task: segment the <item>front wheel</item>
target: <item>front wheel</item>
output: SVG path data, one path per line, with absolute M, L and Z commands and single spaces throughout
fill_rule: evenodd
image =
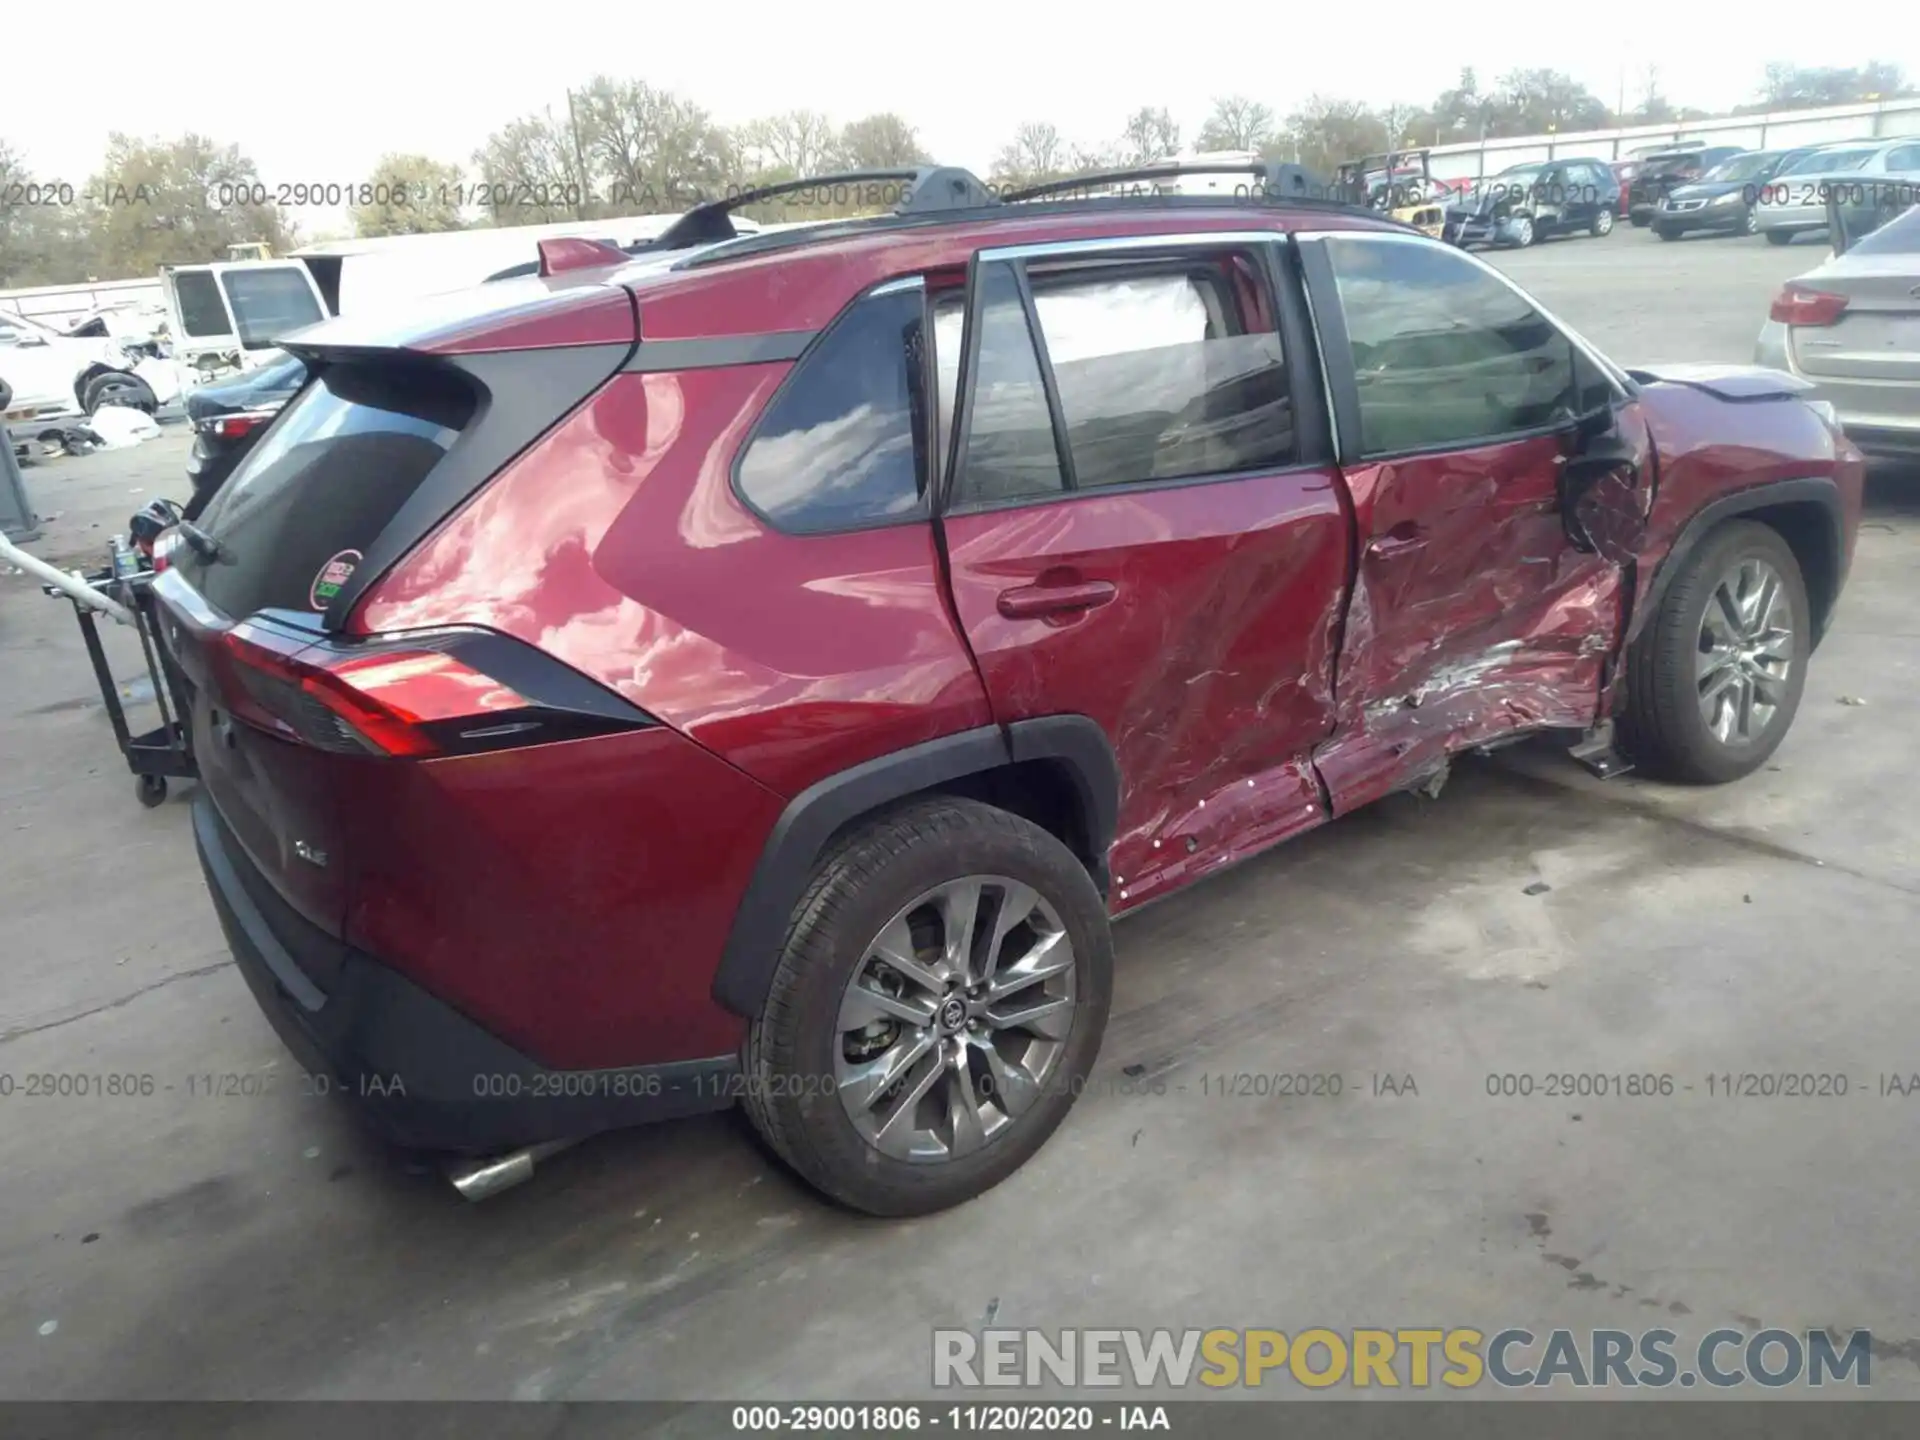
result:
M 1793 239 L 1793 232 L 1789 230 L 1776 229 L 1765 231 L 1766 241 L 1771 245 L 1782 246 L 1790 244 Z
M 1521 216 L 1514 221 L 1511 228 L 1511 245 L 1515 248 L 1526 248 L 1532 245 L 1535 239 L 1535 228 L 1533 218 L 1526 216 Z
M 1759 233 L 1759 224 L 1757 210 L 1750 206 L 1743 210 L 1737 231 L 1742 235 L 1751 236 Z
M 929 1213 L 969 1200 L 1007 1178 L 1038 1150 L 1070 1110 L 1094 1061 L 1106 1021 L 1112 984 L 1112 949 L 1104 903 L 1085 866 L 1054 836 L 1018 816 L 971 800 L 939 796 L 883 814 L 831 847 L 792 916 L 766 1004 L 749 1029 L 745 1055 L 745 1109 L 768 1144 L 811 1184 L 852 1208 L 887 1217 Z
M 1675 227 L 1663 224 L 1654 226 L 1656 235 L 1663 241 L 1672 241 L 1679 238 L 1681 231 Z
M 1608 235 L 1614 226 L 1614 212 L 1610 209 L 1601 208 L 1595 215 L 1590 226 L 1590 233 L 1596 238 Z
M 1724 783 L 1750 774 L 1770 757 L 1789 729 L 1801 698 L 1812 637 L 1810 609 L 1800 566 L 1780 533 L 1756 521 L 1733 521 L 1717 529 L 1684 561 L 1628 656 L 1623 736 L 1637 763 L 1655 776 L 1690 783 Z

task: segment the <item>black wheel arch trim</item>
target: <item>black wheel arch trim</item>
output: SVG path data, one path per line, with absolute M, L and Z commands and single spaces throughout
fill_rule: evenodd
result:
M 1628 644 L 1635 640 L 1659 609 L 1676 574 L 1710 533 L 1725 521 L 1785 504 L 1818 504 L 1827 518 L 1826 535 L 1833 590 L 1815 627 L 1811 643 L 1817 647 L 1830 621 L 1847 576 L 1844 511 L 1837 483 L 1829 477 L 1807 477 L 1769 482 L 1718 497 L 1698 510 L 1684 525 L 1658 567 L 1635 618 Z
M 1031 760 L 1059 760 L 1070 777 L 1081 805 L 1095 864 L 1095 878 L 1104 895 L 1108 884 L 1106 857 L 1112 843 L 1119 804 L 1119 770 L 1106 734 L 1086 716 L 1061 715 L 972 729 L 872 759 L 816 782 L 789 801 L 769 833 L 734 918 L 710 991 L 724 1008 L 747 1019 L 757 1017 L 765 1003 L 787 924 L 831 838 L 848 824 L 891 803 L 956 780 Z

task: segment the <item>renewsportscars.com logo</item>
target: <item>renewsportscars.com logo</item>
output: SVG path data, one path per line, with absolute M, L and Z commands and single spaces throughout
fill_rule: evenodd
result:
M 1870 1385 L 1871 1332 L 1806 1331 L 1717 1329 L 1688 1346 L 1672 1330 L 1501 1330 L 1491 1333 L 1463 1328 L 1346 1329 L 1192 1329 L 934 1330 L 933 1383 L 937 1388 L 1115 1387 L 1152 1388 L 1299 1386 L 1307 1388 L 1470 1388 L 1489 1383 L 1502 1387 L 1624 1388 Z

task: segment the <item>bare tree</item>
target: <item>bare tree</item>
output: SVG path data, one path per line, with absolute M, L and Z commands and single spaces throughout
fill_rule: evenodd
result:
M 482 180 L 482 197 L 496 225 L 543 223 L 588 218 L 595 213 L 593 176 L 585 164 L 585 138 L 569 123 L 556 122 L 549 109 L 513 121 L 492 134 L 472 158 Z
M 891 112 L 880 112 L 849 123 L 841 131 L 838 147 L 841 163 L 854 170 L 872 170 L 904 168 L 931 162 L 920 146 L 915 128 L 899 115 Z
M 273 251 L 283 251 L 293 238 L 285 216 L 274 204 L 265 203 L 255 164 L 234 145 L 222 145 L 193 133 L 171 142 L 149 141 L 111 134 L 100 172 L 88 183 L 87 192 L 93 198 L 92 247 L 100 272 L 108 276 L 151 275 L 159 264 L 226 260 L 231 244 L 265 241 Z
M 729 135 L 699 105 L 636 80 L 620 81 L 600 75 L 588 84 L 576 102 L 588 154 L 607 210 L 623 214 L 680 210 L 720 191 L 734 165 Z
M 1123 129 L 1118 149 L 1122 165 L 1142 165 L 1177 155 L 1180 145 L 1180 130 L 1165 108 L 1142 107 L 1131 114 Z
M 1294 156 L 1307 168 L 1330 176 L 1339 163 L 1388 148 L 1388 130 L 1382 118 L 1361 102 L 1314 95 L 1285 121 Z
M 994 182 L 1015 188 L 1059 177 L 1067 171 L 1068 148 L 1054 125 L 1044 122 L 1024 122 L 1016 131 L 1013 138 L 1000 151 L 989 174 Z
M 749 123 L 741 132 L 740 141 L 750 163 L 762 179 L 799 178 L 831 171 L 838 167 L 839 136 L 828 117 L 817 111 L 800 109 Z
M 1199 133 L 1196 147 L 1203 151 L 1260 151 L 1274 136 L 1275 118 L 1271 108 L 1243 96 L 1231 96 L 1215 99 L 1212 111 Z
M 385 154 L 363 183 L 352 212 L 356 235 L 376 236 L 454 231 L 464 227 L 460 167 L 435 161 L 421 154 Z

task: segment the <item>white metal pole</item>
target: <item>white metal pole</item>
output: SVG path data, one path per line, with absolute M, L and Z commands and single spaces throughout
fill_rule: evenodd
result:
M 18 548 L 0 533 L 0 559 L 4 559 L 60 590 L 76 602 L 105 613 L 121 624 L 133 624 L 133 614 L 118 602 L 99 592 L 75 575 L 70 574 Z

